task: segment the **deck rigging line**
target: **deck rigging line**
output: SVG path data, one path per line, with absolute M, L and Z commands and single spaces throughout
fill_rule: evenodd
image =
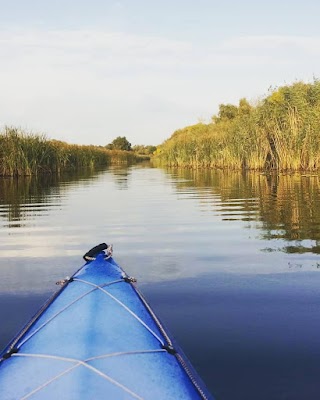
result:
M 73 365 L 41 385 L 34 389 L 29 393 L 21 398 L 20 400 L 26 400 L 36 393 L 45 388 L 50 384 L 69 373 L 76 368 L 80 366 L 84 366 L 102 377 L 116 386 L 122 389 L 136 399 L 141 400 L 144 399 L 124 385 L 87 363 L 89 362 L 98 359 L 123 355 L 166 352 L 165 348 L 160 348 L 161 349 L 121 352 L 113 353 L 92 357 L 86 360 L 79 360 L 51 355 L 19 353 L 14 353 L 10 356 L 19 357 L 26 357 L 43 358 L 57 360 L 73 363 L 75 364 Z M 163 347 L 165 346 L 163 340 L 139 317 L 122 302 L 106 290 L 103 288 L 116 283 L 125 282 L 125 278 L 123 277 L 117 280 L 99 285 L 97 285 L 91 282 L 73 277 L 67 284 L 74 282 L 80 282 L 93 287 L 92 289 L 87 291 L 69 303 L 58 311 L 23 340 L 15 348 L 19 349 L 28 341 L 54 319 L 83 298 L 94 291 L 99 290 L 111 298 L 121 306 L 129 313 L 155 337 Z
M 163 347 L 165 345 L 163 341 L 152 329 L 148 327 L 148 325 L 122 302 L 106 290 L 102 288 L 102 287 L 91 282 L 76 278 L 74 278 L 74 281 L 76 281 L 84 283 L 94 287 L 100 290 L 111 298 L 119 304 L 147 329 L 159 342 Z
M 136 287 L 131 285 L 136 279 L 128 277 L 122 270 L 122 278 L 99 285 L 76 277 L 77 273 L 71 278 L 64 280 L 62 290 L 68 285 L 73 282 L 79 282 L 92 287 L 91 289 L 83 293 L 58 311 L 27 336 L 20 342 L 23 337 L 36 321 L 40 318 L 42 314 L 57 297 L 61 291 L 57 292 L 41 309 L 15 339 L 11 344 L 7 353 L 7 357 L 0 358 L 0 364 L 5 358 L 14 357 L 26 357 L 43 358 L 64 361 L 74 364 L 65 370 L 53 377 L 22 397 L 20 400 L 26 400 L 55 381 L 69 373 L 77 367 L 82 366 L 90 370 L 124 391 L 136 399 L 143 400 L 143 398 L 121 383 L 89 364 L 92 361 L 104 358 L 138 354 L 144 354 L 164 352 L 168 352 L 174 356 L 186 373 L 203 400 L 208 399 L 198 383 L 188 365 L 180 354 L 175 351 L 173 344 L 159 320 L 147 302 L 142 294 Z M 43 354 L 30 354 L 18 352 L 23 345 L 58 316 L 73 305 L 97 289 L 112 299 L 131 315 L 161 344 L 161 348 L 156 349 L 127 351 L 99 355 L 83 360 Z M 135 313 L 121 301 L 104 288 L 121 282 L 130 284 L 149 313 L 164 339 L 162 339 Z M 112 247 L 111 250 L 106 259 L 112 258 Z
M 89 358 L 85 360 L 80 360 L 76 359 L 57 356 L 41 354 L 21 353 L 13 354 L 14 357 L 27 357 L 51 359 L 73 363 L 75 364 L 50 379 L 31 391 L 31 392 L 21 398 L 20 400 L 26 400 L 36 393 L 43 389 L 49 385 L 53 382 L 64 376 L 79 366 L 83 366 L 90 369 L 95 373 L 101 376 L 108 381 L 124 390 L 135 398 L 143 400 L 143 398 L 138 395 L 128 388 L 119 382 L 115 380 L 108 375 L 102 372 L 96 368 L 88 364 L 90 362 L 99 359 L 113 357 L 123 356 L 127 355 L 146 354 L 163 352 L 167 351 L 163 349 L 156 349 L 152 350 L 141 350 L 122 352 L 118 352 L 101 355 Z
M 29 340 L 38 332 L 59 315 L 64 311 L 83 298 L 94 291 L 100 286 L 96 285 L 97 287 L 94 288 L 84 293 L 80 296 L 75 299 L 71 302 L 61 309 L 41 325 L 34 331 L 21 342 L 20 341 L 19 345 L 15 347 L 18 349 Z M 123 279 L 118 279 L 120 280 L 117 280 L 100 285 L 101 289 L 103 287 L 109 286 L 116 283 L 123 282 Z M 74 281 L 75 279 L 71 280 Z

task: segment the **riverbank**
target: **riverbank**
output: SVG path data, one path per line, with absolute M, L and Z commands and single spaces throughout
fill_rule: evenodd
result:
M 0 176 L 26 176 L 47 173 L 58 173 L 63 170 L 77 169 L 84 167 L 94 167 L 105 166 L 113 164 L 126 164 L 138 161 L 140 158 L 132 152 L 117 150 L 108 150 L 102 146 L 76 145 L 54 140 L 49 140 L 43 135 L 28 134 L 16 128 L 5 128 L 3 132 L 0 132 Z
M 270 90 L 268 96 L 254 104 L 250 104 L 246 99 L 240 99 L 238 106 L 230 104 L 220 104 L 218 115 L 214 115 L 211 122 L 207 124 L 201 123 L 178 130 L 156 150 L 157 159 L 163 164 L 168 166 L 198 168 L 218 168 L 238 170 L 242 169 L 255 170 L 300 171 L 311 171 L 320 170 L 320 82 L 316 80 L 312 83 L 297 82 L 291 85 Z

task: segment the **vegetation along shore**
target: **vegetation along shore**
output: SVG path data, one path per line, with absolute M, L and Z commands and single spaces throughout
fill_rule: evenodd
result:
M 3 132 L 0 132 L 0 176 L 20 176 L 37 175 L 43 173 L 58 173 L 63 170 L 77 169 L 83 167 L 95 167 L 104 166 L 112 164 L 126 164 L 141 160 L 140 156 L 132 151 L 127 151 L 116 148 L 110 150 L 105 147 L 89 145 L 76 145 L 54 140 L 49 140 L 43 135 L 28 134 L 18 129 L 6 127 Z
M 18 129 L 6 127 L 0 134 L 0 176 L 36 175 L 42 173 L 56 173 L 62 170 L 130 163 L 150 158 L 153 153 L 161 164 L 172 167 L 207 168 L 290 171 L 316 171 L 320 169 L 320 81 L 315 80 L 311 83 L 297 82 L 293 84 L 270 90 L 267 96 L 253 104 L 243 97 L 237 106 L 230 104 L 220 104 L 218 114 L 213 116 L 210 124 L 200 123 L 178 130 L 160 146 L 132 146 L 125 137 L 118 137 L 106 146 L 75 145 L 55 140 L 49 140 L 43 135 L 28 134 Z
M 294 171 L 311 171 L 320 169 L 320 81 L 315 80 L 311 83 L 297 82 L 293 84 L 270 90 L 267 96 L 253 105 L 245 99 L 240 100 L 238 106 L 230 104 L 220 104 L 218 115 L 213 116 L 211 122 L 207 124 L 201 123 L 178 130 L 156 150 L 156 154 L 161 163 L 169 166 L 197 168 L 201 167 L 235 169 Z

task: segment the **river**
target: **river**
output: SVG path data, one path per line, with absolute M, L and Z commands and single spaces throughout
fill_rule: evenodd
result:
M 140 288 L 156 312 L 175 337 L 213 394 L 220 400 L 319 399 L 320 387 L 320 287 L 320 183 L 318 175 L 270 175 L 255 173 L 161 169 L 147 163 L 128 167 L 114 167 L 96 172 L 89 171 L 37 178 L 0 178 L 0 348 L 5 345 L 56 288 L 55 282 L 73 273 L 82 263 L 82 254 L 100 242 L 113 243 L 115 260 L 131 275 L 136 277 Z

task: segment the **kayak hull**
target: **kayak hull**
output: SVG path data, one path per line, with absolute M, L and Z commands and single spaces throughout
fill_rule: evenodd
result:
M 67 400 L 114 399 L 213 399 L 210 395 L 188 361 L 170 338 L 148 304 L 127 275 L 111 257 L 107 261 L 101 252 L 95 260 L 88 262 L 69 279 L 64 282 L 61 290 L 51 298 L 1 354 L 0 375 L 1 398 L 5 400 L 27 399 L 40 400 L 55 400 L 60 397 Z

